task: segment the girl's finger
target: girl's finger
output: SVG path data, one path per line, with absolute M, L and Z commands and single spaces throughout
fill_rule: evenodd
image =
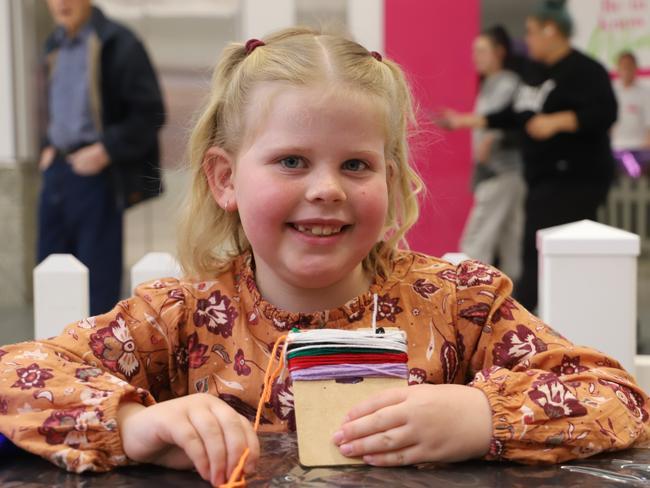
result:
M 382 466 L 386 467 L 391 466 L 401 466 L 417 464 L 423 461 L 419 447 L 416 445 L 406 447 L 404 448 L 389 452 L 373 454 L 363 456 L 364 463 L 374 466 Z
M 226 476 L 228 479 L 239 461 L 242 454 L 247 446 L 246 438 L 243 426 L 239 418 L 241 416 L 229 407 L 225 408 L 219 408 L 214 412 L 219 421 L 224 437 L 224 443 L 226 447 Z
M 244 467 L 244 472 L 247 474 L 252 474 L 255 470 L 260 454 L 259 440 L 257 434 L 254 430 L 252 425 L 244 416 L 239 416 L 242 424 L 242 428 L 246 438 L 246 444 L 250 451 L 248 458 Z
M 209 470 L 209 459 L 203 442 L 199 434 L 187 418 L 183 418 L 181 421 L 171 419 L 169 430 L 172 443 L 182 448 L 193 464 L 203 479 L 209 480 L 210 471 Z
M 221 428 L 219 419 L 215 417 L 210 409 L 206 408 L 198 408 L 195 410 L 191 410 L 189 414 L 190 421 L 201 437 L 202 442 L 205 447 L 209 462 L 209 480 L 215 485 L 225 482 L 226 462 L 226 451 L 224 435 Z
M 374 454 L 390 452 L 402 449 L 417 444 L 417 440 L 413 434 L 413 430 L 406 425 L 402 426 L 357 439 L 350 442 L 346 442 L 339 446 L 340 451 L 344 456 L 351 457 L 358 457 L 370 454 Z
M 338 445 L 375 434 L 380 434 L 392 429 L 399 427 L 407 423 L 408 419 L 403 407 L 399 404 L 385 407 L 361 417 L 347 422 L 341 426 L 340 431 L 335 434 L 333 440 Z
M 393 388 L 385 390 L 358 404 L 349 411 L 344 422 L 356 419 L 372 413 L 382 408 L 400 403 L 406 399 L 406 387 L 400 388 Z

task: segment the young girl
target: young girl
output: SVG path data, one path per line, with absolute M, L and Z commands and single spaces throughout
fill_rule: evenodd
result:
M 471 260 L 458 266 L 396 247 L 417 217 L 416 193 L 422 185 L 410 165 L 406 132 L 413 119 L 411 96 L 398 65 L 348 40 L 303 29 L 287 29 L 264 40 L 227 46 L 216 70 L 210 100 L 190 139 L 193 184 L 180 237 L 180 257 L 188 278 L 159 280 L 141 285 L 133 298 L 118 303 L 111 312 L 68 325 L 58 338 L 7 346 L 0 350 L 0 431 L 19 446 L 74 472 L 105 471 L 131 462 L 152 463 L 179 469 L 196 468 L 202 477 L 216 485 L 229 476 L 245 448 L 251 449 L 245 471 L 253 471 L 260 451 L 250 422 L 261 394 L 263 373 L 276 338 L 293 328 L 368 328 L 375 314 L 378 326 L 396 326 L 407 332 L 411 386 L 385 391 L 353 408 L 332 440 L 347 456 L 361 456 L 371 466 L 389 466 L 484 457 L 522 462 L 557 462 L 629 446 L 648 437 L 647 397 L 615 360 L 591 349 L 573 345 L 510 299 L 511 281 L 497 270 Z M 286 431 L 295 425 L 291 385 L 284 376 L 275 383 L 271 400 L 260 413 L 263 431 Z

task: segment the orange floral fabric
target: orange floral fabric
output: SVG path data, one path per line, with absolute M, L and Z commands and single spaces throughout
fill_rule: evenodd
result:
M 650 432 L 647 396 L 617 361 L 589 348 L 575 346 L 510 298 L 512 282 L 497 270 L 472 260 L 454 266 L 444 261 L 412 252 L 396 252 L 388 277 L 376 277 L 369 291 L 336 309 L 311 314 L 286 312 L 263 300 L 256 287 L 250 253 L 235 259 L 230 272 L 204 282 L 163 279 L 140 285 L 132 298 L 119 302 L 111 312 L 68 325 L 57 338 L 0 347 L 0 431 L 19 446 L 71 471 L 103 471 L 129 463 L 123 451 L 116 420 L 117 405 L 126 400 L 149 404 L 203 391 L 215 395 L 252 420 L 262 387 L 263 376 L 274 340 L 294 327 L 352 329 L 371 326 L 374 293 L 378 296 L 377 325 L 396 326 L 408 333 L 410 384 L 466 383 L 485 392 L 493 409 L 493 439 L 487 459 L 506 459 L 524 463 L 557 462 L 646 443 Z M 272 400 L 262 412 L 261 431 L 285 431 L 295 428 L 291 383 L 284 372 L 273 388 Z

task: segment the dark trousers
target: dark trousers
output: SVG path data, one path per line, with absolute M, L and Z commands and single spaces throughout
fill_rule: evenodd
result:
M 113 308 L 119 299 L 123 258 L 122 242 L 123 236 L 123 212 L 117 207 L 109 173 L 106 169 L 101 174 L 90 176 L 80 176 L 74 173 L 64 157 L 57 155 L 51 165 L 43 172 L 43 184 L 39 201 L 37 258 L 40 262 L 52 253 L 71 253 L 89 268 L 90 307 L 90 315 L 97 315 L 108 311 Z
M 562 181 L 546 181 L 529 187 L 525 208 L 525 224 L 523 250 L 523 268 L 522 275 L 515 289 L 515 298 L 530 311 L 534 310 L 537 305 L 538 297 L 538 254 L 536 246 L 536 234 L 538 230 L 569 223 L 585 219 L 596 220 L 597 209 L 605 200 L 610 186 L 608 182 Z

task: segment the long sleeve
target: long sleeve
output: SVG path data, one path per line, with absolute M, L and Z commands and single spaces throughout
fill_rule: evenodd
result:
M 186 317 L 183 291 L 176 280 L 155 281 L 140 287 L 133 298 L 120 302 L 111 312 L 68 325 L 59 336 L 51 339 L 4 346 L 0 349 L 0 431 L 20 448 L 41 456 L 70 471 L 103 471 L 129 463 L 123 451 L 116 419 L 117 409 L 121 402 L 134 401 L 148 406 L 170 396 L 170 370 L 173 365 L 173 344 Z
M 582 83 L 579 90 L 575 91 L 573 97 L 575 105 L 575 112 L 578 123 L 578 133 L 603 132 L 607 132 L 617 119 L 618 108 L 617 101 L 608 74 L 602 66 L 598 65 L 593 68 L 593 73 L 588 75 L 589 83 Z
M 143 157 L 156 143 L 158 130 L 164 125 L 165 116 L 161 93 L 156 74 L 143 45 L 135 37 L 131 37 L 129 42 L 125 41 L 114 48 L 121 50 L 114 58 L 123 60 L 123 65 L 113 67 L 119 69 L 118 73 L 109 73 L 108 76 L 113 76 L 121 80 L 116 85 L 122 98 L 122 103 L 124 115 L 120 120 L 103 128 L 102 139 L 111 160 L 119 164 L 137 161 Z
M 617 361 L 591 348 L 574 345 L 530 313 L 510 297 L 512 286 L 510 280 L 495 269 L 474 261 L 467 261 L 457 267 L 457 328 L 465 335 L 464 343 L 470 358 L 468 375 L 472 386 L 481 389 L 487 396 L 493 412 L 493 439 L 487 459 L 503 459 L 526 463 L 557 462 L 589 456 L 599 452 L 626 448 L 635 443 L 647 442 L 650 432 L 647 396 Z

